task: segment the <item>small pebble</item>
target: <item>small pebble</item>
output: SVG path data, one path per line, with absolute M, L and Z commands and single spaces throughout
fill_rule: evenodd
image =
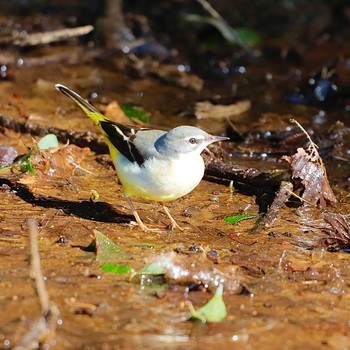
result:
M 69 243 L 69 239 L 68 238 L 64 236 L 60 236 L 58 240 L 56 240 L 56 243 L 62 245 L 68 244 Z

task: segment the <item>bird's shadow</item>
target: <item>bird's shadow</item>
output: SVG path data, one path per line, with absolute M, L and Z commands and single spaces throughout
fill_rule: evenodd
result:
M 13 183 L 7 179 L 0 179 L 0 185 L 7 185 L 13 193 L 26 202 L 36 206 L 59 209 L 68 215 L 72 215 L 86 219 L 96 221 L 110 223 L 129 223 L 133 216 L 117 212 L 113 207 L 113 206 L 105 202 L 75 201 L 64 200 L 53 197 L 47 196 L 46 197 L 42 196 L 37 197 L 30 191 L 28 187 L 22 184 Z

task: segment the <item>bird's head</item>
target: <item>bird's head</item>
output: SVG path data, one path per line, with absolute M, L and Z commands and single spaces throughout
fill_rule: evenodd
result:
M 204 131 L 198 128 L 191 126 L 179 126 L 171 130 L 162 136 L 156 141 L 155 146 L 158 152 L 164 155 L 169 157 L 174 156 L 178 156 L 191 154 L 199 154 L 210 144 L 214 142 L 230 139 L 227 137 L 215 136 L 211 135 Z

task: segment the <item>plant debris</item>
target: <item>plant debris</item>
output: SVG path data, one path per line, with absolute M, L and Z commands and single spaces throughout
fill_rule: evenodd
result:
M 139 275 L 156 275 L 154 276 L 160 275 L 164 275 L 166 272 L 162 267 L 156 264 L 151 264 L 144 267 L 136 273 Z
M 2 167 L 6 167 L 13 163 L 13 162 L 17 156 L 17 152 L 13 147 L 3 146 L 0 145 L 0 168 Z
M 84 170 L 80 165 L 83 160 L 90 151 L 90 148 L 81 148 L 75 145 L 71 144 L 67 144 L 61 147 L 45 149 L 40 149 L 33 153 L 31 159 L 31 163 L 34 169 L 43 176 L 68 177 L 72 175 L 79 169 Z
M 189 318 L 190 320 L 199 319 L 202 323 L 211 322 L 221 322 L 226 318 L 227 314 L 226 306 L 224 302 L 222 297 L 223 291 L 223 286 L 224 285 L 220 284 L 211 300 L 209 300 L 206 304 L 199 308 L 200 309 L 195 310 L 191 302 L 188 301 L 187 304 L 190 309 L 191 315 Z
M 233 225 L 239 222 L 240 221 L 245 220 L 252 219 L 257 217 L 257 215 L 249 214 L 238 214 L 240 215 L 225 217 L 224 221 L 228 223 L 233 224 Z
M 330 237 L 325 240 L 328 245 L 335 243 L 336 242 L 342 245 L 350 246 L 350 223 L 349 219 L 344 214 L 332 212 L 327 211 L 323 213 L 323 217 L 326 222 L 330 224 L 332 229 L 329 233 Z
M 104 272 L 108 272 L 116 274 L 124 274 L 129 272 L 132 271 L 132 266 L 128 265 L 119 265 L 111 263 L 106 263 L 102 265 L 101 264 L 101 268 Z
M 70 38 L 85 35 L 91 32 L 95 28 L 90 25 L 80 27 L 72 28 L 68 28 L 44 32 L 27 34 L 19 33 L 10 37 L 5 37 L 0 40 L 0 44 L 11 44 L 16 46 L 23 47 L 42 45 L 60 41 L 69 39 Z
M 197 119 L 219 119 L 228 118 L 232 116 L 241 114 L 245 112 L 250 109 L 251 105 L 250 101 L 246 99 L 242 99 L 237 101 L 230 104 L 215 104 L 211 101 L 200 101 L 195 103 L 193 113 Z
M 94 230 L 94 242 L 96 255 L 96 259 L 101 262 L 106 263 L 118 263 L 123 262 L 132 258 L 130 254 L 125 251 L 116 244 L 106 236 L 98 230 Z M 109 267 L 104 267 L 107 268 Z
M 259 233 L 264 230 L 270 227 L 279 215 L 281 207 L 287 202 L 292 193 L 293 186 L 291 182 L 286 181 L 282 181 L 279 189 L 277 194 L 267 212 L 262 218 L 256 225 L 252 231 L 252 233 Z
M 111 101 L 106 107 L 104 111 L 104 115 L 109 119 L 116 122 L 124 124 L 126 124 L 130 123 L 131 119 L 126 114 L 122 108 L 117 101 Z
M 56 149 L 59 147 L 59 143 L 56 135 L 54 134 L 47 134 L 47 135 L 40 139 L 37 144 L 40 150 Z
M 202 90 L 204 83 L 203 79 L 196 75 L 186 70 L 183 65 L 168 64 L 149 59 L 146 60 L 140 59 L 136 56 L 132 54 L 128 55 L 129 60 L 128 64 L 129 68 L 133 71 L 140 77 L 144 77 L 147 75 L 153 76 L 164 82 L 186 89 L 198 92 Z
M 30 274 L 41 308 L 41 315 L 34 324 L 32 324 L 30 331 L 22 337 L 14 348 L 18 350 L 27 349 L 35 349 L 40 347 L 38 346 L 49 347 L 50 341 L 56 337 L 56 327 L 58 323 L 60 315 L 60 312 L 56 305 L 51 302 L 49 296 L 45 283 L 45 280 L 41 270 L 41 265 L 38 247 L 38 225 L 36 221 L 30 218 L 27 223 L 28 224 L 30 243 Z
M 164 252 L 147 259 L 150 263 L 161 267 L 161 271 L 165 271 L 165 280 L 183 284 L 190 284 L 194 283 L 203 285 L 206 288 L 211 289 L 222 283 L 228 291 L 239 294 L 242 289 L 240 278 L 240 274 L 238 268 L 231 265 L 226 267 L 222 266 L 220 268 L 207 258 L 207 254 L 204 252 L 185 254 L 170 252 Z
M 299 123 L 293 120 L 293 122 L 298 124 L 308 137 L 310 144 L 306 150 L 302 148 L 298 148 L 296 154 L 290 157 L 285 155 L 283 159 L 287 160 L 291 165 L 293 170 L 293 178 L 300 178 L 305 190 L 302 195 L 303 205 L 306 206 L 314 206 L 318 204 L 323 208 L 328 204 L 336 204 L 336 198 L 330 186 L 327 176 L 325 167 L 321 158 L 317 150 L 317 145 L 313 143 L 310 137 L 305 130 L 301 127 Z

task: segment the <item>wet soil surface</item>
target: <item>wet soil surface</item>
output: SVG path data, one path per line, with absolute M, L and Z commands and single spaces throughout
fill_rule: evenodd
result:
M 241 73 L 219 80 L 205 80 L 204 88 L 199 92 L 165 83 L 150 75 L 136 79 L 123 66 L 124 55 L 119 52 L 111 63 L 84 44 L 73 43 L 35 48 L 26 52 L 8 50 L 3 58 L 22 59 L 21 64 L 8 64 L 9 75 L 0 82 L 0 145 L 13 147 L 20 156 L 27 153 L 43 135 L 53 130 L 58 136 L 62 146 L 67 140 L 87 149 L 75 151 L 81 156 L 77 168 L 59 162 L 51 173 L 40 167 L 37 173 L 10 171 L 0 173 L 0 349 L 12 348 L 29 332 L 41 313 L 37 295 L 29 276 L 29 241 L 27 219 L 32 218 L 38 222 L 41 266 L 51 302 L 59 308 L 60 314 L 55 334 L 46 341 L 55 349 L 253 349 L 348 349 L 350 342 L 350 271 L 349 241 L 336 240 L 337 230 L 324 217 L 325 212 L 339 213 L 348 220 L 350 209 L 349 184 L 350 174 L 348 141 L 345 136 L 340 144 L 334 141 L 331 127 L 337 121 L 343 122 L 342 131 L 349 125 L 348 100 L 339 97 L 340 106 L 290 104 L 283 96 L 298 83 L 298 79 L 290 80 L 296 69 L 290 62 L 276 63 L 265 56 Z M 207 176 L 192 193 L 167 205 L 183 230 L 167 230 L 168 220 L 157 204 L 137 197 L 134 202 L 145 224 L 161 229 L 155 232 L 143 232 L 135 225 L 109 157 L 91 121 L 66 98 L 54 89 L 55 82 L 67 85 L 103 110 L 110 101 L 140 105 L 151 114 L 151 125 L 164 129 L 184 124 L 196 125 L 212 133 L 229 135 L 233 140 L 211 149 L 212 155 L 206 154 Z M 289 123 L 290 117 L 298 120 L 310 133 L 324 159 L 330 182 L 337 198 L 337 205 L 303 207 L 298 199 L 293 197 L 279 209 L 277 219 L 258 233 L 252 233 L 260 217 L 232 224 L 224 221 L 224 217 L 242 214 L 263 214 L 271 203 L 281 181 L 291 179 L 291 167 L 280 157 L 294 154 L 307 140 L 302 132 Z M 87 250 L 96 228 L 132 256 L 127 262 L 136 271 L 153 262 L 166 264 L 165 276 L 137 276 L 104 272 L 94 251 Z M 233 82 L 239 86 L 239 92 L 254 104 L 251 109 L 227 120 L 191 119 L 178 114 L 196 100 L 221 95 L 230 95 Z M 219 323 L 188 321 L 188 300 L 198 309 L 212 297 L 218 284 L 223 283 L 227 317 Z M 305 59 L 307 63 L 298 69 L 305 77 L 316 60 L 320 68 L 334 55 L 348 57 L 336 65 L 340 72 L 349 72 L 349 51 L 340 43 L 321 55 L 327 44 L 317 46 Z M 343 224 L 343 231 L 350 236 L 349 225 Z M 341 83 L 346 86 L 350 81 L 345 75 Z M 61 59 L 62 53 L 73 60 Z M 282 63 L 289 70 L 281 72 Z M 300 183 L 295 182 L 294 189 L 300 188 Z

